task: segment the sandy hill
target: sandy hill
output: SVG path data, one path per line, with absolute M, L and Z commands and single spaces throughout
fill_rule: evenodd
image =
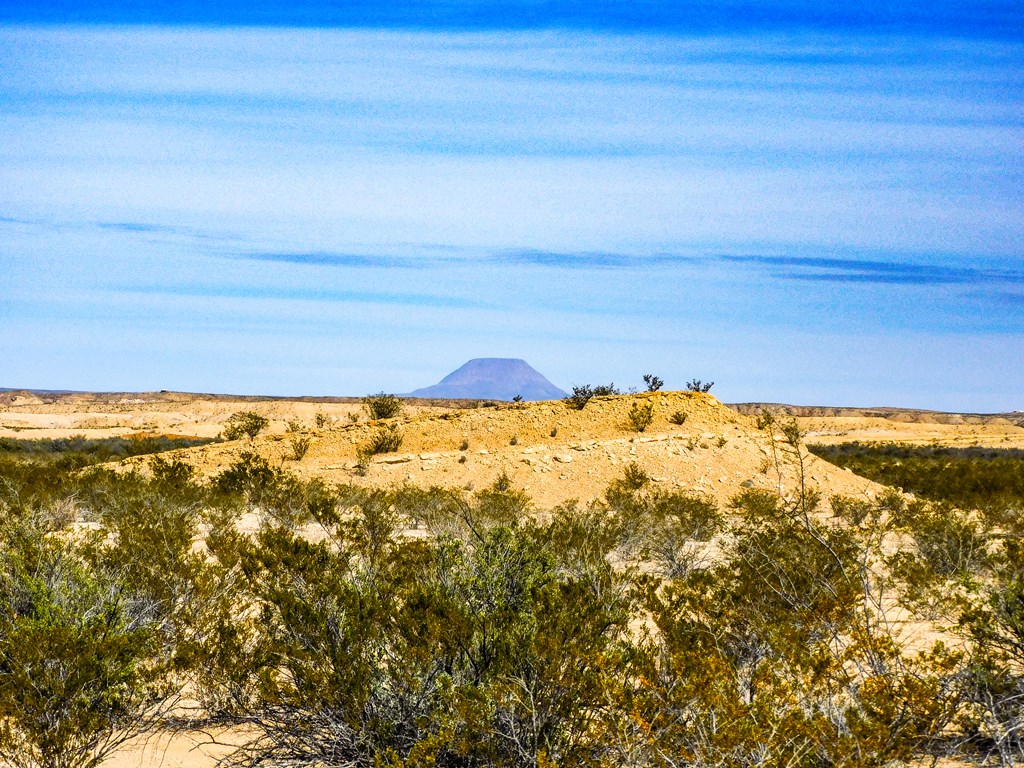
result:
M 254 440 L 228 441 L 176 452 L 177 457 L 194 465 L 204 475 L 216 474 L 249 449 L 300 476 L 375 486 L 406 483 L 480 489 L 505 472 L 518 487 L 525 488 L 538 506 L 545 509 L 573 498 L 584 502 L 599 497 L 612 479 L 620 476 L 628 463 L 636 462 L 664 488 L 690 489 L 708 494 L 724 503 L 744 487 L 775 489 L 780 485 L 768 436 L 757 430 L 752 419 L 727 408 L 710 395 L 687 392 L 663 392 L 593 398 L 583 410 L 574 410 L 561 400 L 471 409 L 413 409 L 388 422 L 397 424 L 404 438 L 399 452 L 375 456 L 365 476 L 356 473 L 357 450 L 383 423 L 336 422 L 320 430 L 304 422 L 303 431 L 313 442 L 302 461 L 291 460 L 291 436 L 282 433 L 261 435 Z M 833 493 L 856 495 L 877 493 L 877 485 L 805 453 L 808 483 L 826 498 Z M 648 403 L 654 407 L 654 422 L 640 435 L 629 426 L 627 414 L 634 403 Z M 784 493 L 791 493 L 798 483 L 795 457 L 783 457 L 781 479 Z M 677 412 L 687 415 L 683 425 L 671 424 L 669 417 Z M 127 465 L 145 467 L 145 459 L 135 459 Z
M 442 379 L 438 384 L 415 390 L 410 396 L 420 398 L 463 398 L 510 401 L 518 396 L 527 401 L 555 400 L 565 397 L 567 393 L 553 384 L 524 360 L 499 358 L 477 358 L 469 361 Z

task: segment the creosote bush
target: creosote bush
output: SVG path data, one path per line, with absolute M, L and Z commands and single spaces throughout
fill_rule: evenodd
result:
M 686 412 L 678 411 L 674 411 L 668 418 L 669 422 L 675 425 L 682 425 L 686 422 L 687 416 Z
M 703 382 L 699 379 L 693 379 L 687 383 L 686 388 L 688 391 L 700 393 L 706 393 L 710 391 L 714 384 L 714 382 Z
M 642 434 L 653 421 L 654 417 L 654 404 L 649 401 L 635 401 L 631 406 L 627 414 L 627 420 L 630 427 L 635 431 Z
M 572 394 L 564 400 L 572 408 L 578 410 L 583 410 L 589 401 L 596 396 L 608 396 L 621 394 L 614 384 L 590 386 L 592 385 L 573 386 Z
M 291 458 L 295 461 L 301 461 L 307 453 L 312 443 L 312 438 L 308 436 L 293 435 L 289 440 L 289 444 L 291 451 Z
M 392 418 L 400 415 L 402 408 L 402 400 L 394 395 L 382 392 L 375 395 L 369 395 L 363 398 L 363 404 L 371 420 L 378 420 Z
M 642 377 L 648 392 L 655 392 L 660 390 L 664 385 L 664 381 L 659 377 L 652 374 L 646 374 Z
M 402 432 L 395 423 L 381 426 L 374 430 L 368 441 L 357 447 L 357 465 L 364 471 L 372 457 L 379 454 L 397 452 L 403 441 Z
M 228 419 L 222 431 L 225 440 L 236 440 L 244 436 L 253 439 L 269 425 L 269 420 L 258 413 L 253 411 L 243 411 L 232 414 Z

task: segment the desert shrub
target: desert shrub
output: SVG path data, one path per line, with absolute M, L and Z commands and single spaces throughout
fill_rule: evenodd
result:
M 848 531 L 817 525 L 786 508 L 775 494 L 749 490 L 734 500 L 733 507 L 740 519 L 722 559 L 709 568 L 692 569 L 666 586 L 649 592 L 649 606 L 659 632 L 647 651 L 643 686 L 634 705 L 643 721 L 652 724 L 649 734 L 655 764 L 727 765 L 838 764 L 880 765 L 912 756 L 948 719 L 955 697 L 948 675 L 957 660 L 940 649 L 920 658 L 905 658 L 887 636 L 877 633 L 866 597 L 873 585 L 862 580 L 864 549 Z
M 910 536 L 915 548 L 894 553 L 885 560 L 904 605 L 926 618 L 933 619 L 956 611 L 958 603 L 977 588 L 978 582 L 990 569 L 992 562 L 989 548 L 991 533 L 966 514 L 947 505 L 918 502 L 898 508 L 892 519 L 897 529 Z
M 244 411 L 234 413 L 228 418 L 222 431 L 222 436 L 227 440 L 235 440 L 246 436 L 253 439 L 269 425 L 269 420 L 258 413 L 253 411 Z
M 1003 541 L 994 579 L 985 588 L 983 601 L 967 607 L 960 617 L 960 625 L 972 645 L 966 696 L 972 707 L 964 713 L 965 729 L 974 746 L 984 754 L 997 758 L 1002 766 L 1015 766 L 1024 762 L 1024 545 L 1017 537 Z
M 837 495 L 830 498 L 830 503 L 834 516 L 839 518 L 854 526 L 861 526 L 870 521 L 878 523 L 877 516 L 878 506 L 867 500 Z
M 262 494 L 260 500 L 260 508 L 264 515 L 275 524 L 290 529 L 304 525 L 326 514 L 335 507 L 336 499 L 331 490 L 319 478 L 305 481 L 286 473 L 280 473 L 275 480 Z
M 270 704 L 248 719 L 254 737 L 235 757 L 250 764 L 275 764 L 493 766 L 579 765 L 596 764 L 607 751 L 608 733 L 599 716 L 621 685 L 624 655 L 619 648 L 627 628 L 628 604 L 622 589 L 594 589 L 595 576 L 558 567 L 561 559 L 546 529 L 527 523 L 481 527 L 466 538 L 413 541 L 395 535 L 403 507 L 454 503 L 448 494 L 354 490 L 345 512 L 326 522 L 329 542 L 308 542 L 281 528 L 264 529 L 242 557 L 248 585 L 264 619 L 270 652 L 280 673 L 260 676 L 261 698 Z M 496 519 L 506 515 L 489 508 L 499 497 L 478 498 L 481 517 Z M 606 567 L 599 578 L 616 580 L 615 571 Z M 512 489 L 502 482 L 493 493 L 508 494 Z
M 693 379 L 686 384 L 686 389 L 691 392 L 706 393 L 710 391 L 714 384 L 714 382 L 703 382 L 699 379 Z
M 393 490 L 391 504 L 404 519 L 409 521 L 416 527 L 423 525 L 438 535 L 442 535 L 450 531 L 450 521 L 458 517 L 464 501 L 458 493 L 450 489 L 435 486 L 428 488 L 411 485 L 403 485 Z
M 525 492 L 514 488 L 508 475 L 502 472 L 490 486 L 476 493 L 468 512 L 470 516 L 486 525 L 516 525 L 527 515 L 531 508 L 531 500 Z
M 155 456 L 149 460 L 149 466 L 155 482 L 168 488 L 179 489 L 187 488 L 194 482 L 195 468 L 186 462 L 176 459 L 168 460 L 160 456 Z
M 398 416 L 402 410 L 402 400 L 393 394 L 388 394 L 381 392 L 375 395 L 369 395 L 363 398 L 363 404 L 371 420 L 377 420 L 391 418 Z
M 608 385 L 599 385 L 593 386 L 589 385 L 575 386 L 570 396 L 564 400 L 571 408 L 578 410 L 583 410 L 588 402 L 595 396 L 602 396 L 617 395 L 621 393 L 615 387 L 613 383 Z
M 616 479 L 611 482 L 605 492 L 605 500 L 614 510 L 626 507 L 635 501 L 636 493 L 647 486 L 651 481 L 650 476 L 636 462 L 632 462 L 624 468 L 622 477 Z
M 929 505 L 914 515 L 909 527 L 912 536 L 922 558 L 936 574 L 949 578 L 968 578 L 979 575 L 987 566 L 989 561 L 987 532 L 965 514 L 945 505 Z
M 470 445 L 468 440 L 465 439 L 460 442 L 459 449 L 461 451 L 466 451 L 469 449 Z
M 660 378 L 651 374 L 644 374 L 643 378 L 648 392 L 655 392 L 660 390 L 664 386 L 664 381 Z
M 403 440 L 403 435 L 397 425 L 391 424 L 379 428 L 374 431 L 367 443 L 361 446 L 365 453 L 372 456 L 373 455 L 396 452 L 401 447 Z
M 654 416 L 654 404 L 648 401 L 643 402 L 635 401 L 631 406 L 627 414 L 627 421 L 629 426 L 636 432 L 643 433 L 646 429 L 653 422 Z
M 680 411 L 674 411 L 668 418 L 669 422 L 675 425 L 681 425 L 685 423 L 687 418 L 687 413 Z
M 171 691 L 169 665 L 152 604 L 139 596 L 114 574 L 88 568 L 76 553 L 73 544 L 24 527 L 4 526 L 0 559 L 0 738 L 0 758 L 16 768 L 92 768 L 127 740 L 152 728 L 163 713 Z
M 372 433 L 368 441 L 358 446 L 356 451 L 357 455 L 357 468 L 365 472 L 371 458 L 379 454 L 397 452 L 403 441 L 403 436 L 397 425 L 389 424 L 378 428 Z
M 317 412 L 314 417 L 314 422 L 317 428 L 323 428 L 327 426 L 330 422 L 330 417 L 326 414 L 322 412 Z
M 301 436 L 293 435 L 289 441 L 289 445 L 291 452 L 291 458 L 295 461 L 300 461 L 304 458 L 312 443 L 312 438 L 308 436 Z
M 614 479 L 605 491 L 603 506 L 617 519 L 618 531 L 617 550 L 621 556 L 652 560 L 662 574 L 674 579 L 686 573 L 698 563 L 699 547 L 694 544 L 707 541 L 725 528 L 725 518 L 714 501 L 702 495 L 685 491 L 670 491 L 653 488 L 649 474 L 633 462 L 625 468 L 622 477 Z
M 245 498 L 249 503 L 258 504 L 264 493 L 268 492 L 278 480 L 281 474 L 280 470 L 271 467 L 265 458 L 250 450 L 241 453 L 237 460 L 212 479 L 211 484 L 214 490 L 223 495 L 239 495 Z

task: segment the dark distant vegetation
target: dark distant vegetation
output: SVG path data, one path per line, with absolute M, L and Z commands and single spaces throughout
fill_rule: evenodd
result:
M 1024 506 L 1024 450 L 971 447 L 950 447 L 852 443 L 833 446 L 810 446 L 810 450 L 820 457 L 868 478 L 930 500 L 950 503 L 965 509 L 983 509 L 1000 520 L 1024 524 L 1020 519 Z
M 30 460 L 36 462 L 55 463 L 62 469 L 72 469 L 131 457 L 208 444 L 215 441 L 204 438 L 165 436 L 152 436 L 99 438 L 76 437 L 44 439 L 17 439 L 0 437 L 0 462 L 5 458 Z
M 872 500 L 833 498 L 829 517 L 812 494 L 744 490 L 723 510 L 712 499 L 658 483 L 631 464 L 595 503 L 538 511 L 504 474 L 480 492 L 406 486 L 378 490 L 300 479 L 249 449 L 213 478 L 201 481 L 188 463 L 156 455 L 145 471 L 119 472 L 6 447 L 0 457 L 0 759 L 13 766 L 94 767 L 125 739 L 172 723 L 241 724 L 231 765 L 359 767 L 721 766 L 725 768 L 846 766 L 872 768 L 945 755 L 1010 767 L 1024 760 L 1024 548 L 1020 535 L 984 506 L 965 508 L 949 499 L 909 501 L 895 491 Z M 956 642 L 904 650 L 903 639 L 881 613 L 892 595 L 914 616 L 952 627 Z M 764 428 L 782 431 L 781 456 L 800 434 L 774 422 Z M 259 529 L 248 534 L 236 524 L 245 512 L 259 515 Z

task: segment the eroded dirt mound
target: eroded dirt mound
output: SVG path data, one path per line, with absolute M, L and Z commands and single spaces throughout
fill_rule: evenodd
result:
M 464 410 L 408 409 L 404 415 L 386 422 L 335 423 L 323 429 L 308 427 L 300 434 L 273 434 L 176 451 L 175 456 L 192 464 L 205 476 L 215 475 L 250 450 L 300 476 L 383 487 L 405 483 L 475 489 L 485 487 L 503 473 L 528 492 L 540 509 L 575 499 L 584 502 L 597 498 L 629 463 L 636 463 L 664 487 L 697 490 L 724 503 L 743 488 L 756 487 L 793 493 L 799 482 L 799 463 L 794 452 L 773 448 L 770 437 L 757 429 L 752 419 L 727 408 L 710 395 L 687 392 L 658 393 L 593 398 L 582 411 L 557 401 Z M 833 494 L 860 495 L 878 493 L 879 486 L 803 452 L 806 483 L 827 498 Z M 358 472 L 357 447 L 368 444 L 377 432 L 394 424 L 401 431 L 402 443 L 398 451 L 374 456 L 363 476 Z M 652 405 L 653 421 L 641 435 L 629 423 L 630 409 Z M 304 436 L 312 441 L 302 460 L 294 461 L 292 443 Z M 146 461 L 140 457 L 124 464 L 144 468 Z

